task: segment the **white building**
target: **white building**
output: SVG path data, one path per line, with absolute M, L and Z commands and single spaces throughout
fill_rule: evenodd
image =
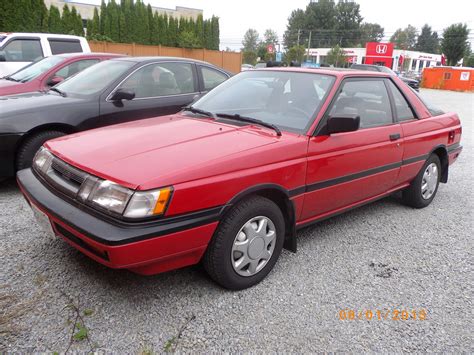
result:
M 391 70 L 402 71 L 399 65 L 400 57 L 401 55 L 403 58 L 403 71 L 408 71 L 421 72 L 423 68 L 441 65 L 441 54 L 436 54 L 407 50 L 393 49 Z M 351 63 L 364 64 L 366 56 L 366 48 L 343 48 L 348 58 L 348 62 Z M 312 62 L 320 64 L 326 63 L 326 57 L 331 48 L 309 48 L 309 57 Z

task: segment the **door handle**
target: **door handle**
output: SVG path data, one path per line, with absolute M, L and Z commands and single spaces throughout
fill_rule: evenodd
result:
M 398 133 L 394 134 L 392 134 L 389 136 L 391 141 L 393 141 L 397 140 L 401 138 L 401 135 Z

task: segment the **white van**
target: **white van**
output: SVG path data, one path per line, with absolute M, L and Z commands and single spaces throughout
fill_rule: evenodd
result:
M 41 58 L 57 54 L 68 53 L 90 53 L 90 48 L 86 39 L 78 36 L 53 34 L 37 33 L 0 33 L 0 78 L 17 71 L 28 64 Z

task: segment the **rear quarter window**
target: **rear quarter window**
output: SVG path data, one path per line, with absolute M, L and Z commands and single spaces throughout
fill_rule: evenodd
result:
M 82 47 L 79 40 L 48 39 L 48 41 L 50 45 L 52 54 L 55 55 L 55 54 L 72 53 L 83 52 Z

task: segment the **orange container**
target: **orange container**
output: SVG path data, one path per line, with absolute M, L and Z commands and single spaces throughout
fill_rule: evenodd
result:
M 421 87 L 435 89 L 439 89 L 459 91 L 474 91 L 474 68 L 466 67 L 433 67 L 423 69 L 423 75 L 421 83 Z

